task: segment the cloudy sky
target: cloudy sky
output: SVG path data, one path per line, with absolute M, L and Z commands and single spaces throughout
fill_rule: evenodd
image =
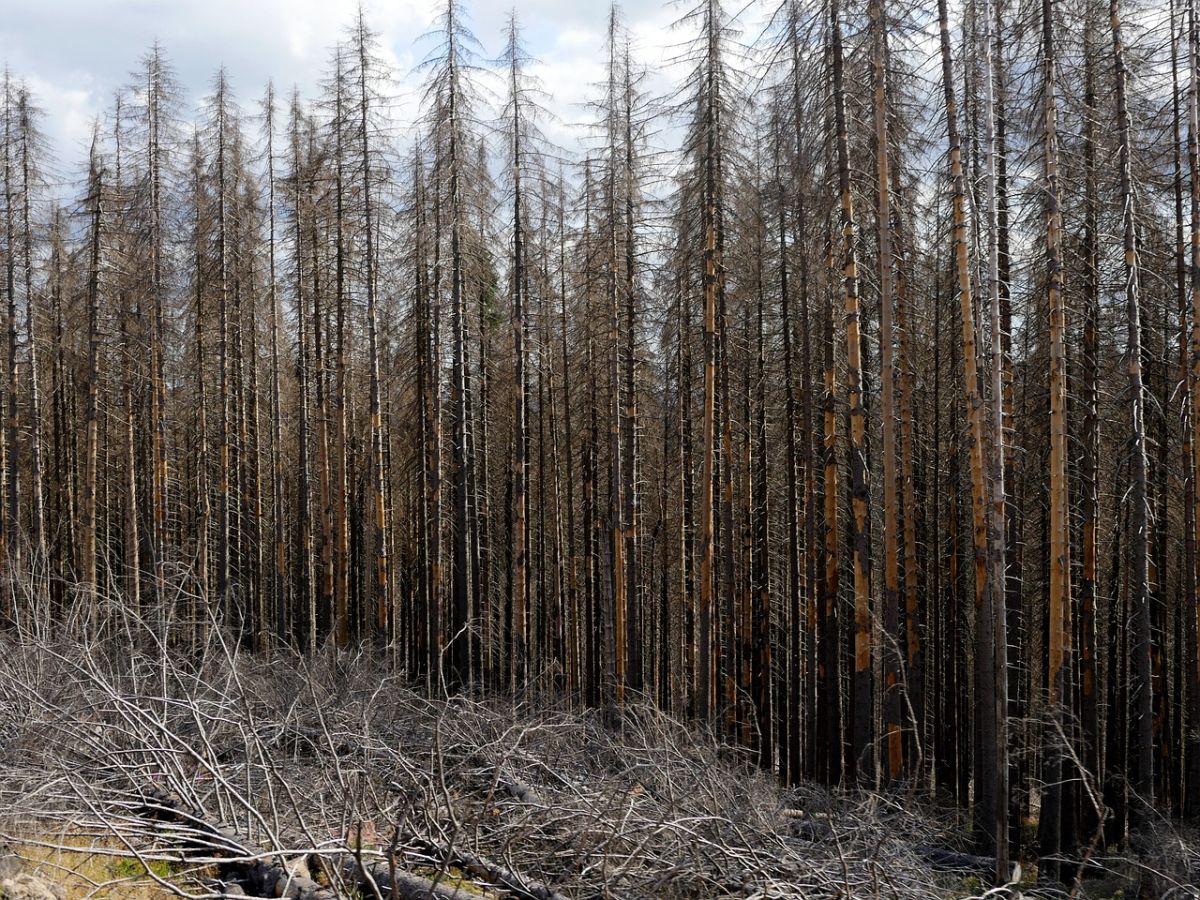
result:
M 184 89 L 186 109 L 194 110 L 208 89 L 217 68 L 223 65 L 246 109 L 252 108 L 270 77 L 281 93 L 297 84 L 303 95 L 312 96 L 328 63 L 331 45 L 355 16 L 359 0 L 8 0 L 0 25 L 0 60 L 28 83 L 46 116 L 43 124 L 63 175 L 70 178 L 81 165 L 93 120 L 111 106 L 115 90 L 128 83 L 141 55 L 156 39 L 164 46 Z M 553 96 L 550 106 L 559 120 L 547 130 L 563 144 L 578 139 L 570 124 L 587 116 L 580 106 L 602 74 L 602 51 L 606 14 L 604 0 L 519 0 L 518 9 L 530 52 L 538 59 L 537 73 Z M 419 38 L 428 31 L 441 5 L 437 0 L 363 0 L 368 21 L 379 34 L 383 55 L 391 64 L 396 80 L 394 90 L 402 108 L 412 103 L 422 75 L 413 70 L 431 46 Z M 662 0 L 623 0 L 623 16 L 632 33 L 637 55 L 648 67 L 653 81 L 664 87 L 669 81 L 668 63 L 687 34 L 669 29 L 681 11 Z M 474 0 L 465 4 L 470 24 L 488 55 L 498 55 L 512 0 Z

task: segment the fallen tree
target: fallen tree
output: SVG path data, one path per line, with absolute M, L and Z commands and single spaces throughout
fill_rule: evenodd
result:
M 410 685 L 380 664 L 369 646 L 352 653 L 327 650 L 313 658 L 245 654 L 216 626 L 200 654 L 177 652 L 168 627 L 149 628 L 129 619 L 92 637 L 0 635 L 0 834 L 52 843 L 81 835 L 101 836 L 152 871 L 160 861 L 172 871 L 149 876 L 180 896 L 213 897 L 243 894 L 322 900 L 352 892 L 374 899 L 476 897 L 562 900 L 601 897 L 645 898 L 790 897 L 953 897 L 964 872 L 945 870 L 916 847 L 964 847 L 965 824 L 905 796 L 839 793 L 811 785 L 785 791 L 736 750 L 634 701 L 616 728 L 601 714 L 574 708 L 571 702 L 535 696 L 523 702 L 437 694 L 426 685 Z M 1187 885 L 1187 859 L 1178 870 L 1161 865 L 1155 877 Z

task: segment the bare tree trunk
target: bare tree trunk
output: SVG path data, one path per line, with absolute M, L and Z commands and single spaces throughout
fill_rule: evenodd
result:
M 334 362 L 332 444 L 330 456 L 331 504 L 333 544 L 332 557 L 332 622 L 335 641 L 340 646 L 347 646 L 351 635 L 349 596 L 349 526 L 348 515 L 349 470 L 348 435 L 349 424 L 348 397 L 346 262 L 345 181 L 345 133 L 348 126 L 345 108 L 345 65 L 341 49 L 335 51 L 334 96 L 334 116 L 331 124 L 334 134 L 334 220 L 332 224 L 334 243 L 334 282 L 333 297 L 335 321 L 331 352 Z
M 387 510 L 385 488 L 385 439 L 381 397 L 375 252 L 374 213 L 372 198 L 372 156 L 370 146 L 368 76 L 369 61 L 366 26 L 360 8 L 357 29 L 360 105 L 360 134 L 362 161 L 361 185 L 364 220 L 364 256 L 367 303 L 370 438 L 372 455 L 371 490 L 373 513 L 375 579 L 373 600 L 376 636 L 386 641 L 391 638 L 391 602 L 389 580 Z
M 1083 334 L 1080 395 L 1084 411 L 1080 467 L 1081 569 L 1078 583 L 1080 706 L 1085 766 L 1092 777 L 1099 777 L 1098 755 L 1100 735 L 1096 691 L 1096 612 L 1098 565 L 1098 484 L 1100 433 L 1098 412 L 1099 394 L 1099 314 L 1100 310 L 1099 211 L 1095 138 L 1096 103 L 1092 35 L 1092 19 L 1090 15 L 1084 25 L 1085 107 L 1084 140 L 1085 186 Z M 1099 824 L 1095 811 L 1086 803 L 1082 807 L 1081 840 L 1090 840 Z
M 823 575 L 821 583 L 819 615 L 819 648 L 820 658 L 816 742 L 826 756 L 826 763 L 818 768 L 818 775 L 824 774 L 825 784 L 838 784 L 842 776 L 842 721 L 840 661 L 841 656 L 837 609 L 840 577 L 839 538 L 837 490 L 839 482 L 837 452 L 837 390 L 835 356 L 834 305 L 837 295 L 832 289 L 825 303 L 823 347 L 823 483 Z M 832 280 L 835 270 L 833 236 L 831 224 L 826 237 L 826 270 Z
M 15 266 L 16 262 L 15 195 L 16 178 L 13 153 L 17 140 L 15 129 L 16 110 L 12 95 L 11 79 L 6 71 L 4 106 L 4 159 L 6 278 L 6 323 L 7 345 L 5 438 L 5 484 L 7 564 L 13 577 L 24 577 L 22 566 L 22 534 L 20 510 L 21 486 L 19 433 L 20 426 L 18 334 Z
M 231 565 L 231 530 L 232 500 L 230 478 L 232 439 L 230 366 L 229 277 L 228 250 L 226 133 L 227 129 L 227 87 L 222 76 L 218 84 L 216 100 L 217 156 L 217 244 L 219 279 L 218 314 L 218 400 L 220 408 L 220 437 L 218 469 L 218 549 L 216 593 L 223 614 L 228 618 L 232 613 L 230 587 Z
M 704 317 L 703 346 L 702 466 L 700 492 L 700 520 L 699 524 L 700 564 L 698 676 L 696 711 L 703 720 L 712 721 L 716 710 L 716 676 L 713 617 L 714 553 L 714 498 L 713 494 L 716 440 L 716 375 L 718 331 L 717 327 L 717 270 L 719 266 L 717 228 L 715 150 L 716 137 L 711 107 L 714 103 L 715 73 L 711 64 L 707 68 L 707 95 L 710 106 L 707 121 L 705 172 L 702 219 L 704 236 L 703 267 Z M 716 52 L 715 42 L 716 24 L 706 20 L 709 45 L 708 51 L 710 64 Z M 706 8 L 710 20 L 713 13 L 711 2 Z
M 851 186 L 840 9 L 837 0 L 831 3 L 833 87 L 842 242 L 843 299 L 845 307 L 847 351 L 847 382 L 850 429 L 850 474 L 854 587 L 854 656 L 852 740 L 848 774 L 852 780 L 864 785 L 872 784 L 875 778 L 872 624 L 872 595 L 870 549 L 870 493 L 866 452 L 866 413 L 863 394 L 863 339 L 860 327 L 855 225 Z
M 18 99 L 18 110 L 21 139 L 23 266 L 24 277 L 26 333 L 28 342 L 30 441 L 30 514 L 32 529 L 32 567 L 35 578 L 35 595 L 39 594 L 49 567 L 45 521 L 43 446 L 43 428 L 39 374 L 36 302 L 33 284 L 33 241 L 30 210 L 32 205 L 31 188 L 31 127 L 28 95 L 23 90 Z
M 454 421 L 453 464 L 452 468 L 454 500 L 453 527 L 454 538 L 451 624 L 450 628 L 452 679 L 457 685 L 467 685 L 472 679 L 471 665 L 472 625 L 470 579 L 469 465 L 468 458 L 470 428 L 467 391 L 467 347 L 464 287 L 464 263 L 461 231 L 463 223 L 462 177 L 459 141 L 457 58 L 452 58 L 451 90 L 447 98 L 448 110 L 449 148 L 448 171 L 450 199 L 452 373 L 451 394 Z M 455 16 L 457 12 L 452 1 L 448 6 L 447 34 L 457 41 Z
M 877 212 L 880 339 L 883 506 L 885 554 L 883 630 L 888 645 L 884 649 L 884 689 L 883 706 L 886 734 L 886 780 L 895 781 L 901 777 L 904 761 L 902 733 L 903 716 L 900 680 L 900 657 L 902 637 L 899 626 L 899 529 L 895 435 L 895 400 L 893 346 L 894 341 L 893 310 L 894 305 L 892 219 L 885 39 L 887 25 L 883 0 L 871 0 L 870 11 L 872 35 L 873 103 L 878 205 Z
M 803 651 L 800 640 L 801 597 L 803 589 L 800 550 L 802 524 L 800 520 L 796 409 L 794 368 L 793 330 L 787 250 L 786 225 L 786 206 L 783 177 L 780 168 L 781 148 L 777 148 L 775 178 L 778 189 L 778 236 L 780 303 L 780 324 L 783 350 L 785 459 L 787 490 L 786 528 L 787 534 L 789 632 L 786 657 L 787 677 L 785 694 L 787 703 L 779 718 L 780 752 L 780 776 L 785 783 L 795 784 L 800 776 L 800 717 L 803 664 Z M 793 745 L 797 751 L 793 760 Z
M 1004 355 L 1001 318 L 996 161 L 996 130 L 994 100 L 991 0 L 983 0 L 981 14 L 983 29 L 981 53 L 983 66 L 984 164 L 985 230 L 991 342 L 991 516 L 988 535 L 990 568 L 988 614 L 978 628 L 991 633 L 989 638 L 980 642 L 980 656 L 989 648 L 991 659 L 984 659 L 984 666 L 991 666 L 991 695 L 977 698 L 977 705 L 983 709 L 981 720 L 986 722 L 984 750 L 987 771 L 981 775 L 990 780 L 991 820 L 982 825 L 988 837 L 987 846 L 996 861 L 994 880 L 1000 885 L 1009 881 L 1008 850 L 1008 689 L 1005 526 L 1007 509 L 1005 477 L 1004 380 Z
M 99 161 L 94 137 L 89 178 L 89 203 L 91 209 L 90 259 L 87 291 L 88 313 L 88 346 L 87 397 L 85 411 L 85 468 L 82 517 L 82 585 L 90 604 L 89 614 L 94 622 L 97 611 L 97 508 L 100 351 L 101 275 L 104 215 L 103 208 L 104 173 Z
M 1193 506 L 1191 520 L 1195 532 L 1191 537 L 1193 545 L 1200 539 L 1200 474 L 1200 37 L 1194 0 L 1188 0 L 1187 34 L 1189 80 L 1188 99 L 1188 131 L 1187 146 L 1190 192 L 1190 240 L 1191 358 L 1190 371 L 1191 401 L 1190 416 L 1192 459 L 1191 477 Z M 1192 578 L 1193 589 L 1185 604 L 1188 636 L 1188 657 L 1186 663 L 1188 673 L 1189 718 L 1193 726 L 1188 752 L 1187 808 L 1192 818 L 1200 817 L 1200 731 L 1194 727 L 1200 720 L 1200 574 Z
M 902 572 L 904 621 L 901 634 L 896 635 L 904 663 L 904 689 L 911 712 L 910 731 L 906 746 L 909 759 L 905 766 L 910 776 L 920 782 L 924 775 L 919 763 L 928 759 L 924 742 L 925 709 L 920 582 L 920 568 L 918 560 L 918 510 L 916 494 L 914 395 L 914 377 L 910 337 L 912 330 L 906 254 L 907 247 L 903 211 L 907 207 L 898 172 L 895 168 L 892 175 L 897 202 L 894 227 L 896 266 L 895 284 L 896 312 L 897 369 L 899 378 L 900 476 L 903 546 Z
M 949 137 L 952 188 L 953 240 L 961 319 L 965 390 L 970 433 L 970 464 L 972 491 L 972 525 L 974 553 L 975 607 L 978 622 L 990 622 L 987 509 L 986 475 L 984 465 L 984 403 L 978 371 L 975 316 L 969 255 L 966 214 L 966 190 L 954 87 L 946 0 L 939 0 L 939 21 L 943 78 Z M 989 831 L 996 817 L 995 774 L 978 772 L 975 822 L 989 822 Z M 976 687 L 981 697 L 994 697 L 993 665 L 981 665 L 976 669 L 980 684 Z M 995 652 L 992 646 L 994 632 L 982 627 L 977 636 L 981 645 L 976 651 L 977 656 L 989 661 Z M 980 716 L 980 726 L 995 722 L 991 716 Z
M 637 371 L 637 283 L 635 229 L 635 153 L 633 127 L 633 77 L 628 42 L 622 64 L 623 86 L 623 129 L 624 157 L 623 166 L 624 220 L 624 310 L 625 328 L 624 355 L 623 465 L 624 541 L 626 620 L 627 682 L 633 691 L 643 690 L 640 603 L 641 583 L 639 579 L 638 536 L 639 502 Z
M 165 595 L 165 558 L 168 504 L 167 420 L 165 308 L 163 285 L 163 260 L 161 130 L 163 91 L 163 61 L 156 44 L 146 61 L 147 151 L 150 196 L 149 200 L 152 308 L 150 361 L 152 370 L 150 399 L 152 474 L 151 482 L 152 532 L 150 540 L 156 599 L 161 603 Z
M 1049 493 L 1049 577 L 1047 674 L 1052 717 L 1063 716 L 1062 706 L 1070 702 L 1065 690 L 1064 664 L 1071 641 L 1071 610 L 1069 513 L 1067 497 L 1067 432 L 1066 313 L 1063 295 L 1062 248 L 1062 216 L 1059 201 L 1057 114 L 1057 63 L 1054 39 L 1053 0 L 1042 0 L 1042 16 L 1045 172 L 1047 208 L 1047 291 L 1050 347 L 1049 366 L 1050 428 Z M 1048 786 L 1043 798 L 1041 831 L 1043 856 L 1049 875 L 1056 876 L 1058 867 L 1053 858 L 1061 849 L 1061 822 L 1065 814 L 1061 783 L 1066 755 L 1058 745 L 1060 737 L 1054 733 L 1044 778 Z
M 313 539 L 311 523 L 311 470 L 309 396 L 310 373 L 307 327 L 307 301 L 304 288 L 304 261 L 305 257 L 302 194 L 303 178 L 300 141 L 301 120 L 298 99 L 294 94 L 291 109 L 291 163 L 293 232 L 293 256 L 297 343 L 295 367 L 297 384 L 297 455 L 296 506 L 295 599 L 293 620 L 297 626 L 296 642 L 310 654 L 315 654 L 317 643 L 317 610 L 313 579 Z
M 296 638 L 296 623 L 290 613 L 286 580 L 287 562 L 285 531 L 283 444 L 280 360 L 280 331 L 281 319 L 276 268 L 275 179 L 274 157 L 275 101 L 273 85 L 269 82 L 264 103 L 267 171 L 268 263 L 268 302 L 270 306 L 271 450 L 271 499 L 272 535 L 274 546 L 272 576 L 273 621 L 275 641 L 280 648 L 289 646 Z
M 1131 406 L 1131 438 L 1133 446 L 1131 460 L 1131 584 L 1133 675 L 1131 708 L 1134 718 L 1131 757 L 1134 761 L 1131 784 L 1136 796 L 1133 814 L 1135 826 L 1148 826 L 1153 816 L 1155 786 L 1149 564 L 1149 519 L 1140 306 L 1139 299 L 1139 266 L 1132 172 L 1132 134 L 1127 94 L 1127 72 L 1122 34 L 1120 0 L 1110 0 L 1109 7 L 1113 43 L 1114 75 L 1120 150 L 1120 177 L 1123 214 L 1124 283 L 1127 332 L 1126 348 Z
M 514 345 L 513 481 L 512 578 L 512 619 L 509 650 L 510 690 L 515 693 L 525 689 L 527 676 L 526 617 L 528 597 L 528 534 L 526 490 L 528 471 L 527 399 L 526 346 L 528 336 L 525 303 L 526 275 L 525 270 L 521 172 L 522 160 L 520 98 L 517 67 L 518 59 L 514 48 L 510 46 L 512 55 L 510 76 L 513 108 L 511 160 L 513 176 L 513 268 L 510 274 L 512 297 L 512 329 Z M 515 33 L 509 38 L 515 42 Z

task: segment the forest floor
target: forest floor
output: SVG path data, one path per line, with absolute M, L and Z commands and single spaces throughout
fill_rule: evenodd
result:
M 916 793 L 849 794 L 811 785 L 786 790 L 737 751 L 646 706 L 630 705 L 619 727 L 561 702 L 431 696 L 395 677 L 368 651 L 324 653 L 312 660 L 241 653 L 214 632 L 200 653 L 169 650 L 126 630 L 95 641 L 0 635 L 0 897 L 42 900 L 53 897 L 261 896 L 563 900 L 567 898 L 963 898 L 988 894 L 970 856 L 966 819 Z M 1200 839 L 1164 826 L 1151 855 L 1096 858 L 1094 874 L 1075 888 L 1077 897 L 1199 897 Z M 1034 868 L 1026 865 L 1017 889 L 1025 896 L 1069 896 L 1069 886 L 1033 888 Z

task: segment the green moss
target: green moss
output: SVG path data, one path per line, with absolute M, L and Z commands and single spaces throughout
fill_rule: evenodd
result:
M 113 857 L 110 869 L 113 878 L 139 878 L 149 875 L 153 875 L 163 879 L 169 878 L 173 873 L 172 864 L 166 860 L 150 860 L 144 865 L 142 861 L 133 857 Z
M 492 893 L 475 882 L 463 871 L 455 867 L 440 870 L 433 867 L 418 867 L 413 870 L 413 874 L 423 877 L 440 885 L 460 891 L 468 896 L 486 898 L 495 897 Z
M 971 897 L 976 896 L 983 892 L 984 888 L 980 879 L 975 876 L 968 876 L 960 880 L 954 889 L 954 896 L 957 898 Z

